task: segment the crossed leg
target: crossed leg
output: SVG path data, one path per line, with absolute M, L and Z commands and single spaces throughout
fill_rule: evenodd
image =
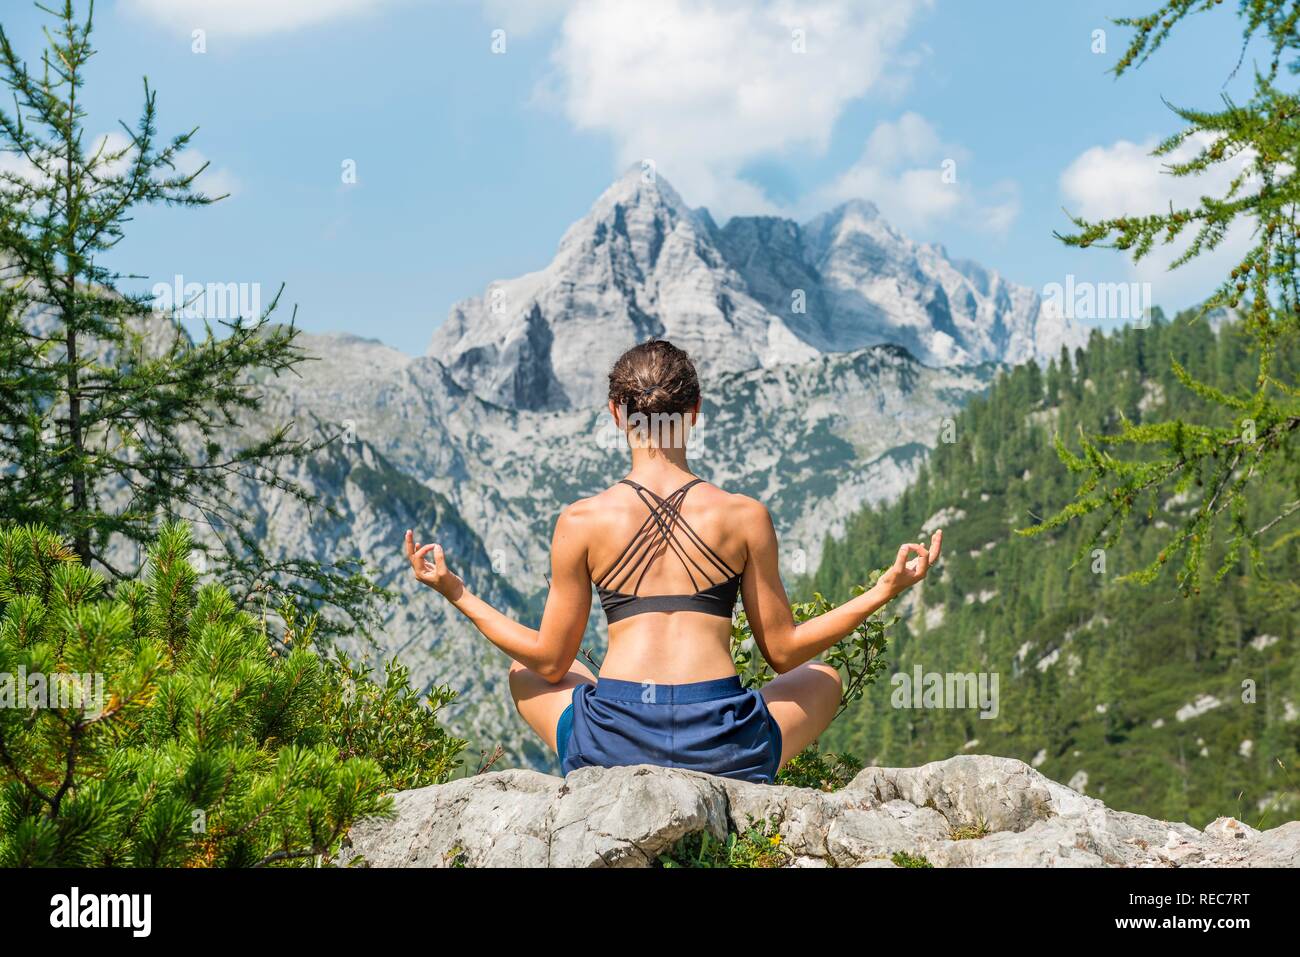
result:
M 823 663 L 814 661 L 802 665 L 776 677 L 761 689 L 769 711 L 780 726 L 782 733 L 782 751 L 780 762 L 782 766 L 818 738 L 833 720 L 840 703 L 842 688 L 842 681 L 837 669 Z
M 574 687 L 582 683 L 595 684 L 595 677 L 585 665 L 575 660 L 562 680 L 554 684 L 517 662 L 512 661 L 509 673 L 509 685 L 517 710 L 532 729 L 553 751 L 557 749 L 556 735 L 559 716 L 572 701 Z
M 782 766 L 819 737 L 834 717 L 840 701 L 842 682 L 837 670 L 820 662 L 809 662 L 774 678 L 761 691 L 768 709 L 782 730 Z M 585 665 L 575 660 L 562 681 L 552 683 L 517 662 L 512 662 L 509 674 L 509 685 L 517 710 L 534 731 L 552 750 L 556 750 L 556 733 L 559 716 L 572 701 L 572 691 L 580 683 L 595 683 L 595 677 Z

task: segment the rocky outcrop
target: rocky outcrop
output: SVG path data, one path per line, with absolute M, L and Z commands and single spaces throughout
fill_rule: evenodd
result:
M 649 867 L 687 835 L 707 831 L 719 839 L 763 821 L 787 865 L 810 867 L 892 866 L 895 853 L 924 858 L 935 867 L 1215 867 L 1300 865 L 1300 820 L 1261 832 L 1231 818 L 1220 818 L 1204 830 L 1113 810 L 1050 779 L 1015 759 L 970 755 L 907 769 L 867 768 L 839 792 L 743 783 L 680 770 L 643 766 L 609 769 L 584 768 L 562 779 L 524 769 L 493 773 L 397 794 L 394 818 L 364 821 L 353 829 L 340 860 L 343 864 L 391 867 Z

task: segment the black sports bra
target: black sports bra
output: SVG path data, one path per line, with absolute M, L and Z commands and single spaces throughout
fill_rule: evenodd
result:
M 693 611 L 731 619 L 742 575 L 735 571 L 697 535 L 681 515 L 681 505 L 688 490 L 704 480 L 695 478 L 665 498 L 628 479 L 620 480 L 634 489 L 650 510 L 650 514 L 609 570 L 594 581 L 609 624 L 640 613 L 653 612 Z M 650 567 L 665 550 L 673 550 L 697 589 L 693 594 L 641 596 L 637 594 L 640 585 Z M 695 560 L 676 538 L 678 527 L 684 532 L 689 542 L 705 561 L 713 566 L 712 573 Z M 617 589 L 626 585 L 639 568 L 640 572 L 630 594 Z M 703 577 L 705 587 L 696 579 L 696 571 Z

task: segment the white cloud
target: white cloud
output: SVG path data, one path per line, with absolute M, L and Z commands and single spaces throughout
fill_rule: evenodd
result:
M 1203 195 L 1223 197 L 1232 179 L 1250 164 L 1252 157 L 1244 154 L 1194 177 L 1174 177 L 1167 172 L 1166 165 L 1186 161 L 1213 139 L 1209 134 L 1198 134 L 1166 158 L 1151 156 L 1158 140 L 1153 137 L 1140 144 L 1122 139 L 1108 146 L 1095 146 L 1082 153 L 1061 173 L 1060 188 L 1069 213 L 1091 220 L 1166 212 L 1171 208 L 1195 207 Z M 1173 247 L 1157 246 L 1139 263 L 1128 266 L 1135 281 L 1151 282 L 1154 302 L 1167 308 L 1182 308 L 1200 302 L 1216 288 L 1250 245 L 1250 226 L 1243 221 L 1231 229 L 1220 247 L 1171 272 L 1168 267 L 1179 255 L 1193 233 L 1185 231 Z
M 237 177 L 227 168 L 209 166 L 198 176 L 192 187 L 213 199 L 224 195 L 232 198 L 240 192 L 242 186 Z M 178 155 L 176 162 L 178 172 L 185 174 L 193 173 L 208 162 L 208 158 L 199 150 L 191 148 Z
M 10 152 L 1 152 L 0 157 L 0 176 L 17 178 L 35 185 L 39 180 L 36 168 L 26 157 Z M 9 188 L 9 179 L 4 181 L 5 188 Z M 18 186 L 22 186 L 21 182 Z
M 120 176 L 129 169 L 134 149 L 129 138 L 121 132 L 112 131 L 95 138 L 86 153 L 86 160 L 100 177 Z M 236 194 L 241 187 L 238 180 L 230 170 L 208 166 L 191 186 L 209 197 Z M 40 182 L 42 176 L 29 159 L 10 153 L 0 153 L 0 173 L 19 177 L 33 184 Z M 198 149 L 190 148 L 178 154 L 175 160 L 175 174 L 188 174 L 197 172 L 208 160 Z M 164 169 L 158 172 L 158 176 L 174 175 Z
M 721 220 L 731 213 L 774 211 L 760 190 L 742 179 L 739 172 L 755 158 L 826 148 L 834 125 L 846 105 L 887 84 L 895 84 L 901 58 L 895 55 L 913 18 L 931 0 L 778 0 L 743 3 L 738 0 L 581 0 L 565 16 L 553 61 L 557 73 L 551 93 L 577 128 L 608 131 L 615 143 L 619 168 L 647 158 L 695 205 L 708 205 Z
M 88 160 L 93 160 L 98 174 L 105 176 L 116 176 L 125 172 L 129 167 L 133 150 L 128 148 L 131 144 L 131 140 L 121 132 L 111 131 L 96 138 L 87 154 Z
M 120 7 L 130 13 L 188 33 L 196 29 L 203 29 L 209 33 L 248 36 L 298 29 L 346 17 L 371 13 L 389 4 L 392 0 L 122 0 Z
M 1152 156 L 1158 141 L 1153 136 L 1140 145 L 1122 139 L 1109 146 L 1098 146 L 1088 149 L 1072 162 L 1061 175 L 1061 192 L 1074 204 L 1073 211 L 1087 218 L 1097 219 L 1128 215 L 1143 215 L 1167 210 L 1171 201 L 1175 206 L 1194 205 L 1203 194 L 1223 194 L 1233 178 L 1249 165 L 1252 156 L 1244 154 L 1197 177 L 1173 177 L 1166 170 L 1167 165 L 1186 161 L 1214 140 L 1211 135 L 1200 132 L 1167 157 Z
M 572 5 L 572 0 L 482 0 L 483 16 L 491 28 L 503 28 L 509 33 L 526 35 L 560 18 Z
M 192 188 L 212 198 L 226 195 L 233 197 L 240 189 L 239 181 L 229 169 L 207 166 L 192 184 Z M 97 137 L 89 155 L 113 156 L 120 153 L 130 144 L 130 140 L 122 133 L 114 131 Z M 209 160 L 199 149 L 190 148 L 178 154 L 175 159 L 175 173 L 183 175 L 195 173 Z M 102 175 L 117 175 L 126 171 L 131 161 L 132 149 L 113 162 L 102 162 Z M 173 175 L 162 169 L 157 175 Z
M 858 161 L 828 185 L 816 191 L 805 204 L 809 215 L 852 198 L 865 198 L 875 203 L 887 220 L 909 234 L 923 233 L 941 221 L 958 221 L 985 232 L 1004 234 L 1019 214 L 1018 188 L 1008 180 L 993 185 L 987 197 L 977 196 L 968 179 L 969 152 L 958 145 L 944 142 L 932 124 L 920 115 L 909 111 L 895 121 L 881 123 L 873 130 Z

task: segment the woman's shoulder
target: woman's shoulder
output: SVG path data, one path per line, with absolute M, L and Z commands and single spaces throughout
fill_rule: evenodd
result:
M 758 500 L 745 494 L 730 491 L 708 482 L 702 482 L 698 490 L 710 499 L 709 504 L 726 512 L 736 520 L 742 521 L 766 518 L 768 513 L 766 506 Z
M 559 518 L 562 523 L 576 526 L 592 522 L 609 513 L 610 509 L 619 505 L 622 501 L 618 493 L 619 486 L 615 485 L 588 496 L 578 499 L 562 507 Z
M 591 496 L 581 498 L 562 507 L 560 514 L 560 520 L 572 523 L 580 523 L 593 517 L 599 513 L 602 500 L 609 490 L 604 490 Z

